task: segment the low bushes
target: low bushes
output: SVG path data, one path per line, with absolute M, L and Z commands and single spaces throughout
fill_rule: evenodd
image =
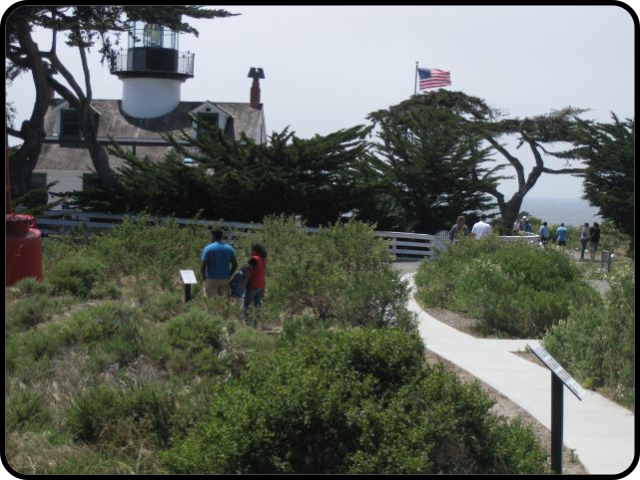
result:
M 634 409 L 635 393 L 635 377 L 634 373 L 635 351 L 635 278 L 633 270 L 629 268 L 620 268 L 610 278 L 610 287 L 604 305 L 599 307 L 589 306 L 574 310 L 565 321 L 553 327 L 544 338 L 544 347 L 580 381 L 590 388 L 603 388 L 608 396 L 630 408 Z
M 388 250 L 388 244 L 376 237 L 372 226 L 356 221 L 321 229 L 317 234 L 308 234 L 291 220 L 283 217 L 266 218 L 264 229 L 259 230 L 251 238 L 238 241 L 239 261 L 245 261 L 242 252 L 248 252 L 248 242 L 255 241 L 265 245 L 269 251 L 267 269 L 268 274 L 266 292 L 267 300 L 280 314 L 293 315 L 310 314 L 319 319 L 343 326 L 367 326 L 378 327 L 401 326 L 405 328 L 412 328 L 411 318 L 405 306 L 408 296 L 408 289 L 392 266 L 393 259 Z
M 183 440 L 175 438 L 175 446 L 164 458 L 166 466 L 171 473 L 511 473 L 544 473 L 546 456 L 530 430 L 516 424 L 510 425 L 488 413 L 492 404 L 477 384 L 465 385 L 441 368 L 425 369 L 423 365 L 424 350 L 419 336 L 395 330 L 358 330 L 312 337 L 303 336 L 279 351 L 267 362 L 253 363 L 240 379 L 221 388 L 214 398 L 210 414 Z
M 109 444 L 115 447 L 131 447 L 133 442 L 140 442 L 141 438 L 152 437 L 158 446 L 167 446 L 171 430 L 171 418 L 175 411 L 175 403 L 171 392 L 158 386 L 150 385 L 143 385 L 120 389 L 102 384 L 85 392 L 78 397 L 70 409 L 68 417 L 68 427 L 76 439 L 84 442 Z
M 85 298 L 89 296 L 96 283 L 104 278 L 105 272 L 105 267 L 97 258 L 93 257 L 78 255 L 74 255 L 66 258 L 56 263 L 47 276 L 48 281 L 57 292 L 62 293 L 68 293 L 72 295 Z
M 420 472 L 544 472 L 544 456 L 529 430 L 489 416 L 490 401 L 475 386 L 463 385 L 441 369 L 423 369 L 424 350 L 405 305 L 409 291 L 395 270 L 385 242 L 375 238 L 372 227 L 353 220 L 309 235 L 290 218 L 267 218 L 264 228 L 233 241 L 241 264 L 248 259 L 249 243 L 257 241 L 268 249 L 267 288 L 262 320 L 277 328 L 257 329 L 244 326 L 241 308 L 222 299 L 205 299 L 199 284 L 191 301 L 184 304 L 178 269 L 199 269 L 199 255 L 210 234 L 203 227 L 147 226 L 144 220 L 130 221 L 102 236 L 43 241 L 46 282 L 25 281 L 10 290 L 5 335 L 8 459 L 27 473 L 76 473 L 245 472 L 415 473 Z
M 439 307 L 467 313 L 481 319 L 487 332 L 524 338 L 541 336 L 550 326 L 567 317 L 572 309 L 591 304 L 600 305 L 599 295 L 582 279 L 579 271 L 568 256 L 553 249 L 518 243 L 504 243 L 497 239 L 490 238 L 482 241 L 464 239 L 438 257 L 436 261 L 423 263 L 415 277 L 419 299 L 425 307 Z

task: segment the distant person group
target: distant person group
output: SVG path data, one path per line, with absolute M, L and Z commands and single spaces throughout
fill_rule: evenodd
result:
M 482 214 L 478 222 L 475 223 L 470 231 L 467 226 L 465 217 L 461 215 L 457 217 L 456 221 L 449 230 L 449 240 L 453 243 L 457 241 L 460 237 L 469 236 L 479 239 L 486 237 L 492 233 L 492 227 L 487 221 L 486 215 Z M 580 236 L 581 246 L 581 250 L 580 261 L 584 260 L 585 252 L 589 247 L 590 259 L 595 261 L 595 256 L 600 239 L 600 230 L 598 222 L 594 222 L 592 226 L 587 223 L 582 227 Z M 555 232 L 555 238 L 558 250 L 564 250 L 570 237 L 569 231 L 563 221 Z M 552 232 L 551 228 L 545 220 L 538 230 L 538 234 L 541 246 L 548 246 L 552 240 Z M 533 228 L 527 216 L 524 215 L 514 221 L 513 228 L 514 233 L 525 232 L 532 233 Z
M 267 254 L 266 250 L 262 245 L 255 243 L 251 245 L 251 252 L 249 260 L 238 271 L 238 264 L 234 248 L 223 240 L 224 236 L 221 228 L 211 231 L 211 242 L 204 247 L 201 258 L 201 273 L 204 283 L 204 292 L 207 298 L 223 297 L 239 301 L 243 298 L 243 307 L 247 323 L 255 326 L 255 319 L 252 313 L 261 307 L 266 285 L 266 276 Z
M 466 224 L 466 220 L 464 216 L 458 216 L 455 224 L 451 228 L 449 232 L 449 238 L 452 243 L 457 241 L 460 237 L 471 236 L 477 239 L 480 239 L 489 235 L 492 233 L 492 226 L 487 222 L 487 218 L 485 214 L 482 214 L 479 221 L 475 223 L 470 232 Z

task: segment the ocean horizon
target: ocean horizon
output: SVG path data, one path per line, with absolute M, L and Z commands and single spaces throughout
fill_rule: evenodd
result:
M 531 215 L 551 224 L 559 224 L 564 222 L 566 226 L 579 226 L 585 223 L 602 222 L 603 218 L 598 215 L 598 208 L 590 206 L 588 202 L 580 198 L 554 198 L 544 197 L 536 198 L 527 196 L 523 201 L 520 211 L 526 211 Z

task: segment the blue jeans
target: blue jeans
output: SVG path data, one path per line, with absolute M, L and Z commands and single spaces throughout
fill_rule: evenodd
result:
M 264 294 L 264 288 L 260 288 L 256 289 L 246 289 L 244 297 L 244 310 L 247 322 L 251 324 L 255 324 L 255 320 L 251 318 L 250 319 L 249 310 L 252 304 L 254 305 L 255 309 L 259 309 L 261 305 Z

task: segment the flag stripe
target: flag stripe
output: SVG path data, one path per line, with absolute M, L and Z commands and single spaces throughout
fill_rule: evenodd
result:
M 418 71 L 420 80 L 419 85 L 420 90 L 431 88 L 435 88 L 447 86 L 450 86 L 451 84 L 450 72 L 436 69 L 427 69 L 419 68 Z

